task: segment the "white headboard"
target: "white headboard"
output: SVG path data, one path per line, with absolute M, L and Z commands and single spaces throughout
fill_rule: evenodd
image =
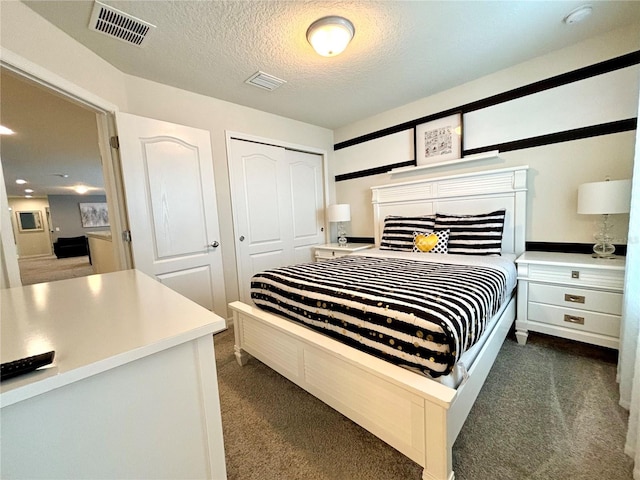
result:
M 502 252 L 520 254 L 525 250 L 527 171 L 529 166 L 518 167 L 470 173 L 371 187 L 375 229 L 375 244 L 379 246 L 386 216 L 391 215 L 409 216 L 434 214 L 438 212 L 452 214 L 472 214 L 485 213 L 504 208 L 506 213 L 502 244 Z

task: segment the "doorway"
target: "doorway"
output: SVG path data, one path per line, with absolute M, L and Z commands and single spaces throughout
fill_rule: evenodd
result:
M 1 124 L 13 130 L 15 134 L 2 137 L 2 162 L 4 182 L 10 211 L 13 237 L 16 247 L 21 283 L 25 285 L 98 273 L 87 249 L 68 249 L 61 255 L 53 249 L 59 239 L 86 237 L 89 244 L 88 235 L 99 234 L 107 237 L 112 234 L 110 224 L 96 226 L 83 224 L 81 205 L 107 205 L 111 203 L 105 186 L 96 111 L 72 101 L 68 98 L 3 66 L 0 73 Z M 35 212 L 42 220 L 42 228 L 26 231 L 19 228 L 19 212 Z M 27 182 L 18 184 L 17 179 Z

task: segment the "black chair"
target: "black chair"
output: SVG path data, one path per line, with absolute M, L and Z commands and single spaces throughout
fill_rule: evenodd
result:
M 57 258 L 66 258 L 80 256 L 84 256 L 89 254 L 88 244 L 88 240 L 86 236 L 80 236 L 76 237 L 59 237 L 56 242 L 53 243 L 54 252 Z

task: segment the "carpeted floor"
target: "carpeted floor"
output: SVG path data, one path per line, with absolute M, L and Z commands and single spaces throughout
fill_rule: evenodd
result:
M 55 255 L 46 256 L 28 257 L 19 259 L 19 266 L 21 279 L 23 285 L 29 285 L 39 283 L 92 275 L 94 271 L 92 266 L 89 262 L 89 256 L 84 256 L 58 259 Z
M 622 452 L 628 415 L 618 404 L 616 373 L 616 355 L 614 351 L 540 335 L 532 334 L 526 347 L 518 345 L 512 334 L 507 340 L 454 446 L 453 465 L 457 480 L 538 480 L 555 479 L 590 480 L 595 479 L 632 480 L 632 460 Z M 259 362 L 253 359 L 243 368 L 238 365 L 233 354 L 233 331 L 230 329 L 215 336 L 215 343 L 228 474 L 228 480 L 357 480 L 420 480 L 422 469 L 416 464 Z

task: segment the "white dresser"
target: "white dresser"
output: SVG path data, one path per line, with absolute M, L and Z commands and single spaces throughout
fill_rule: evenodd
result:
M 341 247 L 338 243 L 331 243 L 333 244 L 318 245 L 314 247 L 315 253 L 315 258 L 316 262 L 329 260 L 335 258 L 339 258 L 350 254 L 354 252 L 365 250 L 374 247 L 374 244 L 351 243 Z
M 619 345 L 623 285 L 624 281 L 624 256 L 613 259 L 597 259 L 585 254 L 572 254 L 549 252 L 527 252 L 516 260 L 518 271 L 518 287 L 516 333 L 519 344 L 526 344 L 528 332 L 538 332 L 616 349 Z
M 226 471 L 214 351 L 213 334 L 225 328 L 223 319 L 140 272 L 124 271 L 1 290 L 1 352 L 2 363 L 51 350 L 56 352 L 54 363 L 37 371 L 1 382 L 1 443 L 2 459 L 0 477 L 4 479 L 108 479 L 172 479 L 181 478 L 226 479 Z

